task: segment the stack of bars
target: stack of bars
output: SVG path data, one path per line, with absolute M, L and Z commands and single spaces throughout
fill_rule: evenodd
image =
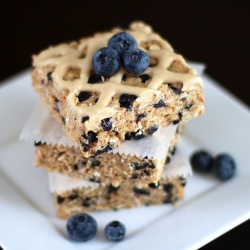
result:
M 26 140 L 35 141 L 35 164 L 49 171 L 49 180 L 50 190 L 54 195 L 58 218 L 68 218 L 75 214 L 95 210 L 115 209 L 176 202 L 184 197 L 186 178 L 190 171 L 187 157 L 183 157 L 177 141 L 185 123 L 191 119 L 203 113 L 204 106 L 203 85 L 195 70 L 188 66 L 182 56 L 175 53 L 169 43 L 160 36 L 152 31 L 151 27 L 141 22 L 133 22 L 127 30 L 116 28 L 109 32 L 99 33 L 79 41 L 51 47 L 32 58 L 34 67 L 32 74 L 33 87 L 40 95 L 43 104 L 38 104 L 28 121 L 21 134 L 21 138 Z M 93 70 L 91 63 L 92 57 L 99 48 L 106 47 L 110 38 L 116 34 L 124 31 L 130 34 L 135 38 L 139 48 L 147 53 L 150 59 L 150 66 L 141 75 L 131 75 L 122 67 L 111 77 L 98 76 Z

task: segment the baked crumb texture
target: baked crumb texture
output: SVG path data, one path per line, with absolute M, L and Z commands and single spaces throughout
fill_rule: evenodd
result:
M 152 31 L 151 27 L 141 22 L 135 22 L 125 31 L 129 33 L 136 39 L 139 48 L 145 51 L 150 56 L 150 65 L 143 74 L 136 76 L 129 74 L 121 67 L 117 73 L 109 78 L 96 76 L 91 67 L 91 61 L 95 52 L 102 47 L 106 47 L 109 39 L 115 34 L 124 30 L 116 28 L 109 32 L 98 33 L 93 36 L 73 42 L 50 47 L 37 55 L 33 56 L 33 68 L 32 76 L 34 89 L 39 93 L 42 101 L 47 106 L 62 125 L 67 135 L 76 142 L 85 158 L 107 152 L 120 145 L 121 140 L 138 139 L 156 132 L 157 128 L 182 121 L 186 122 L 203 113 L 204 105 L 204 98 L 203 87 L 200 77 L 197 76 L 196 71 L 188 66 L 182 56 L 175 53 L 169 43 L 160 36 Z
M 166 152 L 166 158 L 161 160 L 145 157 L 140 157 L 133 155 L 128 155 L 116 153 L 104 153 L 86 158 L 82 154 L 81 150 L 73 147 L 67 147 L 55 145 L 41 144 L 37 145 L 35 155 L 35 165 L 43 168 L 49 171 L 61 173 L 73 177 L 100 183 L 103 185 L 108 185 L 110 184 L 115 187 L 119 186 L 122 183 L 128 181 L 133 185 L 140 187 L 144 187 L 151 183 L 157 183 L 160 179 L 166 162 L 171 158 L 174 153 L 177 140 L 183 128 L 181 123 L 172 140 L 169 148 Z
M 57 216 L 60 218 L 66 219 L 78 213 L 85 213 L 94 210 L 115 210 L 125 208 L 131 208 L 139 206 L 146 206 L 170 203 L 176 203 L 178 200 L 183 199 L 185 190 L 186 180 L 186 176 L 171 177 L 162 178 L 157 184 L 150 184 L 146 187 L 142 188 L 132 185 L 128 181 L 116 187 L 109 185 L 104 186 L 100 185 L 93 187 L 86 187 L 74 189 L 73 190 L 54 194 L 54 200 L 57 210 Z

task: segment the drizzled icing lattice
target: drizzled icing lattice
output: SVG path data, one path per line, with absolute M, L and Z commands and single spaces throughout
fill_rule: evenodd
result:
M 126 31 L 132 35 L 136 39 L 139 48 L 145 51 L 153 59 L 157 61 L 157 65 L 148 68 L 144 73 L 150 75 L 150 81 L 145 87 L 141 87 L 121 84 L 125 70 L 121 67 L 116 74 L 100 83 L 94 84 L 89 84 L 88 80 L 92 71 L 91 60 L 96 51 L 102 47 L 106 47 L 109 39 L 116 33 L 121 32 L 117 28 L 110 32 L 96 34 L 92 37 L 82 40 L 78 43 L 64 44 L 49 48 L 38 55 L 33 57 L 35 68 L 41 68 L 47 66 L 51 66 L 55 68 L 52 74 L 54 86 L 59 90 L 67 93 L 66 101 L 68 106 L 78 115 L 79 121 L 85 116 L 89 116 L 89 120 L 85 123 L 86 128 L 93 128 L 100 124 L 100 120 L 110 117 L 117 111 L 113 108 L 108 106 L 113 97 L 118 94 L 129 94 L 139 96 L 136 100 L 139 104 L 147 103 L 147 100 L 154 94 L 161 94 L 158 88 L 164 83 L 174 83 L 179 82 L 183 83 L 183 90 L 188 90 L 201 83 L 201 79 L 196 74 L 195 70 L 187 67 L 185 61 L 182 56 L 175 53 L 170 45 L 157 34 L 151 31 L 151 27 L 141 22 L 136 22 L 131 24 L 130 29 Z M 87 105 L 78 104 L 77 97 L 81 91 L 97 92 L 100 95 L 96 103 L 90 103 Z M 169 68 L 174 61 L 180 61 L 187 69 L 187 73 L 180 73 L 172 72 Z M 65 79 L 65 73 L 70 70 L 79 72 L 79 76 L 72 80 Z

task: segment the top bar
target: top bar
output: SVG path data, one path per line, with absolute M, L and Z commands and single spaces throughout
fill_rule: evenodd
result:
M 176 124 L 180 121 L 186 122 L 194 117 L 203 113 L 204 105 L 204 98 L 203 87 L 200 77 L 197 76 L 196 71 L 188 66 L 182 56 L 175 53 L 169 43 L 160 36 L 152 31 L 151 27 L 141 22 L 133 22 L 127 30 L 116 28 L 109 32 L 98 33 L 93 36 L 78 41 L 51 47 L 32 58 L 34 68 L 32 75 L 34 88 L 40 95 L 42 100 L 49 108 L 54 115 L 63 125 L 65 132 L 81 148 L 83 155 L 87 157 L 109 151 L 119 146 L 121 141 L 133 139 L 138 140 L 157 131 L 159 127 L 166 126 L 172 123 Z M 123 53 L 117 50 L 113 45 L 119 42 L 115 34 L 122 38 L 123 46 L 131 43 L 130 34 L 135 41 L 132 47 Z M 96 67 L 92 60 L 97 51 L 105 47 L 111 54 L 101 51 L 98 58 L 99 66 Z M 148 56 L 149 64 L 145 71 L 141 70 L 143 65 L 139 64 Z M 100 66 L 105 68 L 107 62 L 111 62 L 109 69 L 109 74 L 100 70 Z M 129 35 L 124 37 L 122 31 Z M 147 54 L 142 56 L 141 50 Z

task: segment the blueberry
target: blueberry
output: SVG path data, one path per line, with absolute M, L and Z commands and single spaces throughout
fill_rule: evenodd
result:
M 179 89 L 175 87 L 171 84 L 169 84 L 167 85 L 171 88 L 174 93 L 178 95 L 181 94 L 182 91 Z
M 132 179 L 138 179 L 139 178 L 139 174 L 135 173 L 134 175 L 133 173 Z
M 101 83 L 102 81 L 101 76 L 95 74 L 91 74 L 88 80 L 89 85 L 90 84 Z
M 171 154 L 174 155 L 176 151 L 176 146 L 174 146 L 170 151 Z
M 130 50 L 125 52 L 122 57 L 122 63 L 124 67 L 127 72 L 134 75 L 138 75 L 142 73 L 148 68 L 150 60 L 147 54 L 143 51 L 139 49 L 132 49 Z
M 187 181 L 185 177 L 179 177 L 179 179 L 181 182 L 181 186 L 185 187 L 187 182 Z
M 91 143 L 92 142 L 96 142 L 97 140 L 97 133 L 93 132 L 94 131 L 90 131 L 86 134 L 82 136 Z
M 165 164 L 167 164 L 171 162 L 171 158 L 168 156 L 167 155 L 165 162 Z
M 70 200 L 74 200 L 78 198 L 78 195 L 76 194 L 72 194 L 68 197 Z
M 213 161 L 213 158 L 210 153 L 207 152 L 203 150 L 200 150 L 195 152 L 191 155 L 190 160 L 191 164 L 194 169 L 201 172 L 209 172 L 211 170 Z
M 137 43 L 134 37 L 128 33 L 124 32 L 120 32 L 122 33 L 118 33 L 111 37 L 109 41 L 108 42 L 108 47 L 114 50 L 115 50 L 121 55 L 125 52 L 129 50 L 134 49 L 138 47 Z
M 136 121 L 137 122 L 139 122 L 141 119 L 146 117 L 147 115 L 147 113 L 142 113 L 138 115 L 137 114 Z
M 58 107 L 54 107 L 54 112 L 55 110 L 58 114 L 60 111 Z
M 143 195 L 149 195 L 150 193 L 147 189 L 139 188 L 134 187 L 133 190 L 136 194 Z
M 92 59 L 92 65 L 93 69 L 97 75 L 108 77 L 112 76 L 113 74 L 117 72 L 120 66 L 120 58 L 118 54 L 115 50 L 105 47 L 106 48 L 102 48 L 96 52 Z
M 158 126 L 154 125 L 153 125 L 151 126 L 150 126 L 148 130 L 148 134 L 151 135 L 155 133 L 158 129 Z
M 139 170 L 143 168 L 143 166 L 137 162 L 132 163 L 131 165 L 135 170 Z
M 214 163 L 213 161 L 212 167 L 217 177 L 222 180 L 227 180 L 233 177 L 235 173 L 236 165 L 234 160 L 230 155 L 226 154 L 220 154 L 214 158 Z
M 134 95 L 124 94 L 122 94 L 119 99 L 120 107 L 123 107 L 129 110 L 132 110 L 132 105 L 133 101 L 138 97 Z
M 87 160 L 83 160 L 82 162 L 81 160 L 81 164 L 84 166 L 86 166 L 87 162 Z
M 58 103 L 59 101 L 59 100 L 56 96 L 54 99 L 55 103 Z
M 123 240 L 126 232 L 126 230 L 125 225 L 118 221 L 113 221 L 109 223 L 105 226 L 105 234 L 107 239 L 111 241 L 119 241 Z
M 57 203 L 60 204 L 64 202 L 65 198 L 58 195 L 57 198 Z
M 85 101 L 90 98 L 91 94 L 90 92 L 85 91 L 81 91 L 78 95 L 77 97 L 80 103 L 81 102 Z
M 92 131 L 89 131 L 88 133 L 81 136 L 80 141 L 81 144 L 84 148 L 84 152 L 88 151 L 88 148 L 90 148 L 90 143 L 96 142 L 98 140 L 97 135 L 98 134 Z
M 41 141 L 35 141 L 34 144 L 35 147 L 37 147 L 43 144 Z
M 116 187 L 111 184 L 109 184 L 107 188 L 107 194 L 109 194 L 117 191 L 120 187 L 118 187 L 120 186 Z
M 166 103 L 162 100 L 161 100 L 157 103 L 153 104 L 153 107 L 156 108 L 166 107 Z
M 126 81 L 127 79 L 127 75 L 125 74 L 123 74 L 122 79 L 122 81 Z
M 190 103 L 184 107 L 185 110 L 189 110 L 193 105 L 192 101 L 191 103 Z
M 164 184 L 163 186 L 163 190 L 167 193 L 169 197 L 173 196 L 173 184 L 169 183 L 168 184 Z
M 47 75 L 47 81 L 49 82 L 53 82 L 52 73 L 53 72 L 48 72 Z
M 101 127 L 102 127 L 104 131 L 110 131 L 112 128 L 112 121 L 111 123 L 110 118 L 106 118 L 106 119 L 101 120 Z
M 94 176 L 90 178 L 89 181 L 97 183 L 101 183 L 101 182 L 100 178 Z
M 89 116 L 86 116 L 82 117 L 82 121 L 81 119 L 82 123 L 85 123 L 88 119 L 89 121 Z
M 171 88 L 174 93 L 178 95 L 180 95 L 182 91 L 172 86 Z
M 112 150 L 113 148 L 109 143 L 107 146 L 96 151 L 95 155 L 98 155 Z
M 89 207 L 91 205 L 90 198 L 88 198 L 88 197 L 84 199 L 82 203 L 82 206 L 87 207 Z
M 133 136 L 132 136 L 130 132 L 126 132 L 125 136 L 125 140 L 131 140 Z
M 62 123 L 65 125 L 66 122 L 64 117 L 62 117 Z
M 93 238 L 96 234 L 97 230 L 97 223 L 95 219 L 91 216 L 83 213 L 84 214 L 78 214 L 74 216 L 73 216 L 68 220 L 66 228 L 69 236 L 72 240 L 80 242 L 84 242 L 89 240 Z
M 96 167 L 100 166 L 101 162 L 98 160 L 93 160 L 91 163 L 91 167 Z
M 146 83 L 146 81 L 150 79 L 150 76 L 146 74 L 142 74 L 144 75 L 140 75 L 141 81 L 142 83 Z
M 133 137 L 135 141 L 136 140 L 139 140 L 145 137 L 145 135 L 144 135 L 142 130 L 140 129 L 138 129 L 135 133 Z
M 159 188 L 160 184 L 159 182 L 155 183 L 150 183 L 148 186 L 153 189 L 155 189 Z
M 175 125 L 179 123 L 181 121 L 178 119 L 173 121 L 173 125 Z
M 148 162 L 144 162 L 143 165 L 143 167 L 147 167 L 151 169 L 155 169 L 155 165 L 152 163 Z

